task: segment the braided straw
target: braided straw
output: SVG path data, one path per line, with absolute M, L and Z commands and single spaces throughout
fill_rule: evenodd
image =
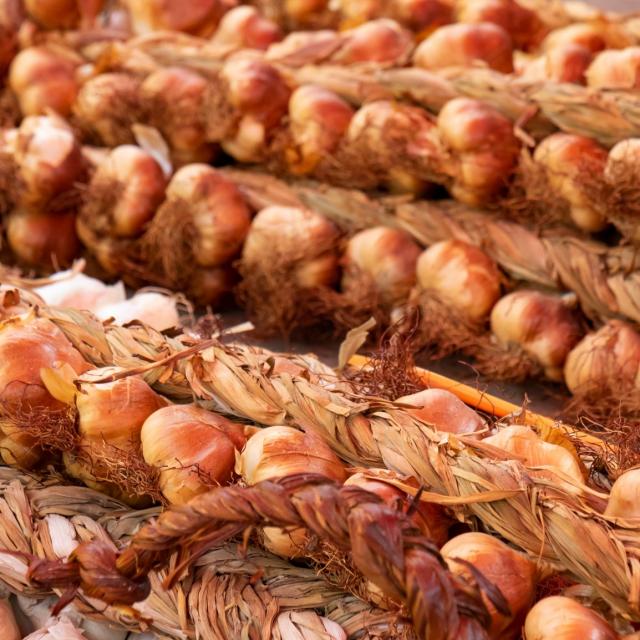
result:
M 106 602 L 129 604 L 140 599 L 138 594 L 146 587 L 146 575 L 151 568 L 167 566 L 167 552 L 178 549 L 180 562 L 169 574 L 168 584 L 203 551 L 239 534 L 248 527 L 267 524 L 285 527 L 305 526 L 318 536 L 350 551 L 354 564 L 387 595 L 404 603 L 411 615 L 417 637 L 426 639 L 488 638 L 482 624 L 488 625 L 488 614 L 478 592 L 449 573 L 435 546 L 419 534 L 411 525 L 408 516 L 384 505 L 376 495 L 355 487 L 342 487 L 320 476 L 303 474 L 276 482 L 264 482 L 252 487 L 220 487 L 200 496 L 181 508 L 170 508 L 138 532 L 112 566 L 111 557 L 103 563 L 104 554 L 99 543 L 93 542 L 78 547 L 64 566 L 64 571 L 77 570 L 78 585 L 87 593 L 98 593 Z M 34 565 L 29 575 L 33 582 L 46 584 L 50 573 L 58 575 L 58 567 L 53 563 L 47 565 Z
M 441 433 L 407 413 L 405 409 L 393 403 L 354 395 L 351 387 L 319 364 L 300 375 L 274 372 L 267 352 L 244 346 L 224 346 L 213 340 L 197 345 L 171 340 L 143 327 L 104 327 L 81 313 L 42 308 L 38 314 L 52 319 L 93 364 L 104 364 L 105 360 L 144 375 L 148 382 L 177 399 L 197 399 L 205 406 L 263 425 L 289 424 L 321 435 L 341 458 L 362 466 L 382 466 L 416 478 L 430 489 L 426 499 L 458 508 L 461 517 L 475 517 L 521 549 L 559 569 L 571 572 L 578 582 L 590 585 L 617 611 L 632 620 L 640 620 L 640 565 L 638 558 L 640 530 L 635 523 L 619 523 L 601 515 L 607 496 L 560 475 L 558 471 L 529 467 L 486 445 Z M 291 358 L 297 365 L 314 362 L 313 358 Z M 96 353 L 94 345 L 102 344 L 104 350 Z
M 349 638 L 368 639 L 411 640 L 414 636 L 410 627 L 396 612 L 376 609 L 357 598 L 329 585 L 310 569 L 293 566 L 284 560 L 251 546 L 240 555 L 236 544 L 227 544 L 202 555 L 196 563 L 194 572 L 167 590 L 165 583 L 166 572 L 152 572 L 149 577 L 150 595 L 134 609 L 109 606 L 82 593 L 73 601 L 73 614 L 108 628 L 124 628 L 134 631 L 150 630 L 162 638 L 186 639 L 196 637 L 218 640 L 279 638 L 278 615 L 287 611 L 299 623 L 313 628 L 319 621 L 318 611 L 344 628 Z M 54 476 L 45 479 L 26 475 L 14 469 L 0 466 L 0 574 L 0 582 L 14 594 L 55 604 L 49 586 L 37 585 L 28 579 L 30 554 L 51 561 L 66 557 L 81 543 L 99 544 L 109 553 L 128 542 L 141 525 L 159 513 L 158 509 L 135 511 L 116 501 L 90 489 L 60 484 L 62 479 Z M 173 566 L 176 560 L 167 556 L 168 565 Z M 318 633 L 314 638 L 325 639 L 325 635 Z

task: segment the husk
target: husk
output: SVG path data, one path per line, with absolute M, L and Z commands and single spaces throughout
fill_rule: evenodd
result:
M 376 629 L 381 637 L 397 640 L 414 638 L 412 631 L 397 613 L 381 611 L 352 596 L 330 586 L 310 569 L 294 566 L 251 545 L 240 555 L 236 544 L 230 543 L 207 553 L 198 560 L 194 572 L 168 590 L 162 585 L 166 573 L 152 574 L 151 579 L 151 594 L 135 611 L 114 607 L 106 607 L 99 601 L 81 594 L 73 602 L 74 613 L 87 620 L 110 621 L 119 627 L 135 631 L 149 630 L 164 638 L 186 639 L 196 634 L 216 640 L 230 640 L 271 638 L 273 614 L 283 611 L 317 611 L 344 626 L 351 638 L 367 638 L 368 629 Z M 19 554 L 30 554 L 49 560 L 58 559 L 61 547 L 68 550 L 80 541 L 99 540 L 112 545 L 123 545 L 143 523 L 159 513 L 158 509 L 131 510 L 118 501 L 86 488 L 62 485 L 59 476 L 40 478 L 5 467 L 0 467 L 0 573 L 0 580 L 11 592 L 39 599 L 48 598 L 51 589 L 34 587 L 27 578 L 29 558 Z M 243 628 L 251 629 L 249 637 L 234 629 L 233 620 L 244 620 Z M 259 634 L 255 632 L 258 620 L 266 621 Z M 228 606 L 219 608 L 214 605 L 222 601 Z M 261 594 L 260 602 L 254 598 L 253 594 Z M 60 589 L 53 589 L 60 596 Z
M 624 163 L 611 163 L 608 172 L 606 190 L 604 198 L 608 217 L 620 232 L 625 240 L 637 247 L 640 243 L 640 234 L 638 230 L 640 219 L 640 187 L 637 180 L 637 173 L 632 169 L 625 167 Z

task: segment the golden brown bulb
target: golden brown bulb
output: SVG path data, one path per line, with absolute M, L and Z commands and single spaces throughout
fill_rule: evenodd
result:
M 507 616 L 500 613 L 483 593 L 483 598 L 491 616 L 491 625 L 488 630 L 489 638 L 508 640 L 518 637 L 524 619 L 534 600 L 536 587 L 536 567 L 531 561 L 495 537 L 482 533 L 471 532 L 456 536 L 442 547 L 441 552 L 451 572 L 455 574 L 471 577 L 469 569 L 462 563 L 455 560 L 462 560 L 471 564 L 490 582 L 499 589 L 508 604 L 511 614 Z
M 353 29 L 343 32 L 342 37 L 342 45 L 335 55 L 331 56 L 331 60 L 339 64 L 375 63 L 382 64 L 403 64 L 409 57 L 413 48 L 413 39 L 410 33 L 393 20 L 385 19 L 379 19 L 368 22 Z
M 372 286 L 382 305 L 392 307 L 406 301 L 416 279 L 416 263 L 421 251 L 419 246 L 407 232 L 393 228 L 379 226 L 356 233 L 348 242 L 343 259 L 345 269 L 342 280 L 342 288 L 346 291 L 352 290 L 356 291 L 367 285 Z
M 625 472 L 618 477 L 611 488 L 608 503 L 604 514 L 609 517 L 625 519 L 633 519 L 640 518 L 640 469 L 632 469 Z
M 586 84 L 585 74 L 593 59 L 593 53 L 582 45 L 570 43 L 553 48 L 527 64 L 520 77 L 524 80 L 531 82 L 543 82 L 548 80 L 552 81 L 579 84 Z
M 587 22 L 577 22 L 550 32 L 541 45 L 542 51 L 549 51 L 555 48 L 569 44 L 581 45 L 594 53 L 607 49 L 616 49 L 625 47 L 631 44 L 629 37 L 621 26 L 606 20 L 595 20 Z
M 145 420 L 141 431 L 142 453 L 147 463 L 158 468 L 160 475 L 159 482 L 162 493 L 171 504 L 183 504 L 214 486 L 228 482 L 233 471 L 237 451 L 243 448 L 251 429 L 245 425 L 234 423 L 219 415 L 192 405 L 173 405 L 158 410 Z
M 243 48 L 265 50 L 273 43 L 281 40 L 282 32 L 279 26 L 274 22 L 261 14 L 255 7 L 243 5 L 234 8 L 224 15 L 211 40 L 214 44 L 228 47 L 233 50 Z
M 440 299 L 472 321 L 479 322 L 486 318 L 500 295 L 501 277 L 495 262 L 479 248 L 458 240 L 450 240 L 436 243 L 423 252 L 417 261 L 417 284 L 423 289 L 435 293 Z
M 564 298 L 554 295 L 548 295 L 532 290 L 524 290 L 511 293 L 500 299 L 493 308 L 491 315 L 491 330 L 501 344 L 505 346 L 512 344 L 518 345 L 542 366 L 547 377 L 556 381 L 562 381 L 564 363 L 568 354 L 582 337 L 583 331 L 578 317 Z
M 425 39 L 416 49 L 413 55 L 413 64 L 424 69 L 434 70 L 452 67 L 468 67 L 479 64 L 503 73 L 511 73 L 513 69 L 513 44 L 510 36 L 501 26 L 488 22 L 467 24 L 461 23 L 441 27 Z
M 640 47 L 630 47 L 620 50 L 609 50 L 598 53 L 586 72 L 587 86 L 597 89 L 608 89 L 631 90 L 640 88 Z

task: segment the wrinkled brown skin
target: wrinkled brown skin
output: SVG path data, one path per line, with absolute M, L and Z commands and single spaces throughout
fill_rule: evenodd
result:
M 147 575 L 150 570 L 167 565 L 172 551 L 179 551 L 179 564 L 167 579 L 170 584 L 188 566 L 207 550 L 255 525 L 270 525 L 282 527 L 304 526 L 317 536 L 330 541 L 343 550 L 350 550 L 354 565 L 389 597 L 405 603 L 412 617 L 416 635 L 423 640 L 487 639 L 488 635 L 482 625 L 490 622 L 478 588 L 462 581 L 448 572 L 435 545 L 414 528 L 409 517 L 385 505 L 379 497 L 358 487 L 344 487 L 317 475 L 299 474 L 274 482 L 263 482 L 251 487 L 234 486 L 215 489 L 194 499 L 184 506 L 167 510 L 155 521 L 142 528 L 133 538 L 129 546 L 117 557 L 98 541 L 81 544 L 68 560 L 48 562 L 37 560 L 30 567 L 29 578 L 34 584 L 81 589 L 87 594 L 110 604 L 130 605 L 144 598 L 149 588 Z

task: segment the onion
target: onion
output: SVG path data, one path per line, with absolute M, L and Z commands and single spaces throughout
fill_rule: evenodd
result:
M 440 69 L 450 67 L 467 67 L 477 63 L 485 63 L 489 68 L 505 73 L 511 73 L 513 69 L 512 51 L 513 47 L 511 37 L 501 26 L 488 22 L 469 24 L 460 23 L 441 27 L 425 39 L 416 49 L 413 56 L 413 62 L 416 66 L 427 69 Z
M 72 29 L 78 24 L 80 17 L 79 8 L 79 4 L 77 0 L 23 0 L 25 8 L 30 18 L 35 21 L 38 25 L 46 29 Z
M 545 39 L 541 46 L 542 51 L 549 51 L 555 48 L 569 44 L 575 44 L 583 46 L 594 54 L 604 49 L 615 49 L 630 45 L 629 38 L 619 26 L 604 20 L 588 22 L 578 22 L 552 31 Z
M 607 506 L 604 514 L 609 517 L 628 520 L 633 519 L 640 518 L 640 469 L 632 469 L 626 471 L 617 478 L 611 489 Z
M 8 83 L 18 100 L 22 112 L 24 116 L 44 114 L 49 109 L 63 116 L 68 115 L 76 98 L 78 86 L 75 76 L 78 63 L 75 57 L 59 49 L 37 46 L 22 50 L 13 60 L 10 67 Z
M 615 50 L 603 51 L 596 56 L 586 72 L 587 83 L 589 87 L 600 89 L 614 89 L 631 90 L 640 88 L 640 47 L 630 47 L 619 51 Z
M 440 389 L 426 389 L 416 393 L 398 398 L 395 402 L 399 404 L 415 407 L 405 409 L 409 414 L 431 425 L 439 431 L 463 435 L 470 434 L 487 429 L 487 425 L 477 412 L 470 408 L 451 392 Z
M 486 204 L 506 186 L 515 168 L 519 152 L 519 144 L 513 129 L 513 123 L 493 107 L 477 100 L 465 98 L 458 98 L 448 102 L 439 113 L 437 124 L 443 143 L 453 152 L 453 184 L 450 190 L 455 197 L 466 204 L 477 206 Z
M 450 240 L 436 243 L 422 253 L 417 261 L 417 284 L 423 289 L 434 293 L 445 303 L 473 322 L 478 322 L 485 319 L 500 295 L 501 279 L 498 269 L 493 260 L 478 248 L 459 240 Z
M 4 0 L 0 4 L 0 75 L 3 75 L 17 52 L 18 48 L 18 31 L 24 19 L 24 11 L 21 0 Z
M 569 43 L 552 49 L 527 65 L 521 76 L 525 80 L 531 82 L 542 82 L 547 80 L 580 84 L 586 84 L 585 74 L 593 59 L 593 55 L 591 51 L 582 45 Z
M 343 32 L 343 44 L 331 59 L 337 63 L 346 65 L 365 62 L 395 64 L 400 65 L 408 59 L 413 48 L 413 40 L 410 33 L 398 25 L 395 21 L 387 19 L 377 19 L 350 30 Z
M 261 15 L 255 7 L 247 6 L 238 6 L 225 14 L 211 40 L 212 43 L 237 49 L 245 48 L 265 50 L 273 43 L 282 39 L 282 33 L 280 27 L 272 21 Z
M 524 290 L 514 292 L 503 297 L 494 306 L 491 315 L 491 330 L 501 344 L 507 347 L 511 344 L 518 345 L 538 363 L 544 368 L 545 375 L 552 380 L 563 381 L 563 367 L 568 354 L 579 341 L 584 333 L 577 315 L 568 306 L 565 299 L 554 295 L 547 295 L 531 290 Z
M 607 158 L 607 151 L 592 139 L 583 136 L 561 133 L 556 133 L 544 139 L 537 147 L 533 156 L 535 163 L 543 169 L 553 196 L 561 198 L 567 205 L 571 219 L 578 227 L 587 231 L 598 231 L 604 228 L 607 222 L 600 203 L 595 201 L 590 191 L 590 184 L 602 181 Z
M 100 74 L 89 79 L 82 85 L 73 108 L 73 114 L 86 135 L 109 147 L 133 142 L 134 138 L 131 127 L 136 121 L 140 113 L 140 98 L 139 91 L 140 83 L 138 79 L 126 73 L 113 72 Z
M 191 275 L 188 290 L 188 294 L 191 301 L 200 306 L 210 306 L 215 307 L 227 296 L 231 293 L 237 281 L 237 274 L 230 266 L 226 265 L 221 267 L 208 268 L 199 268 Z
M 491 625 L 488 632 L 490 638 L 513 639 L 519 635 L 524 618 L 532 604 L 535 596 L 536 582 L 536 566 L 523 555 L 517 552 L 495 537 L 482 533 L 471 532 L 457 536 L 442 546 L 441 553 L 452 573 L 470 577 L 470 571 L 464 564 L 456 561 L 460 559 L 471 564 L 491 583 L 499 589 L 510 609 L 512 615 L 506 616 L 498 612 L 484 592 L 483 598 L 491 616 Z
M 53 214 L 45 212 L 16 209 L 10 213 L 6 220 L 6 230 L 8 245 L 19 260 L 26 265 L 46 269 L 62 266 L 68 266 L 80 254 L 80 246 L 76 231 L 76 216 L 74 211 Z
M 619 640 L 619 636 L 609 624 L 596 613 L 570 598 L 561 596 L 551 596 L 543 599 L 536 604 L 527 615 L 524 626 L 524 640 Z
M 384 306 L 391 307 L 405 301 L 416 280 L 416 262 L 421 252 L 420 248 L 410 235 L 403 231 L 387 227 L 376 227 L 356 233 L 348 242 L 344 257 L 345 270 L 342 279 L 342 288 L 346 291 L 352 290 L 356 291 L 369 284 Z
M 329 0 L 284 0 L 284 13 L 288 18 L 290 22 L 297 26 L 314 25 L 318 17 L 322 15 L 328 8 Z

